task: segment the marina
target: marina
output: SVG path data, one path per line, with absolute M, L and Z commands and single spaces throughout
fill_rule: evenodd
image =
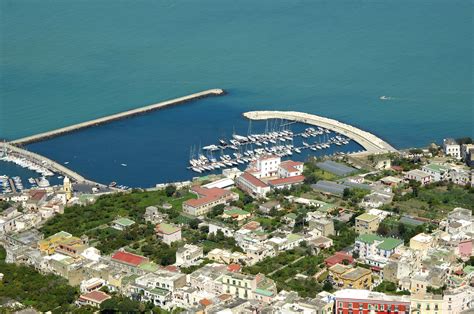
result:
M 317 115 L 300 112 L 288 111 L 252 111 L 242 114 L 247 118 L 251 120 L 283 119 L 291 121 L 300 122 L 324 128 L 339 133 L 347 138 L 355 141 L 361 145 L 365 149 L 365 153 L 371 154 L 378 153 L 397 152 L 397 150 L 385 141 L 373 134 L 355 127 L 330 118 L 322 117 Z
M 298 125 L 305 128 L 296 132 L 291 130 L 292 126 L 297 122 L 278 119 L 266 120 L 265 129 L 263 133 L 252 133 L 252 122 L 250 121 L 247 135 L 239 135 L 234 132 L 229 139 L 220 138 L 218 143 L 209 145 L 196 149 L 193 146 L 191 149 L 188 169 L 196 173 L 200 173 L 222 169 L 228 167 L 239 167 L 256 160 L 261 157 L 267 155 L 275 155 L 281 157 L 287 157 L 295 155 L 301 155 L 305 150 L 308 155 L 318 151 L 324 153 L 327 149 L 347 145 L 351 139 L 332 132 L 329 130 L 318 126 L 314 127 L 308 127 L 304 124 Z M 345 154 L 342 152 L 336 152 L 336 154 Z

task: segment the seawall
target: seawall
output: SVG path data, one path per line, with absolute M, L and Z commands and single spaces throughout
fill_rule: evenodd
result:
M 10 141 L 10 144 L 18 145 L 22 145 L 40 141 L 49 138 L 55 137 L 82 129 L 96 126 L 118 120 L 138 115 L 172 106 L 192 101 L 213 96 L 225 95 L 225 91 L 222 89 L 211 89 L 208 90 L 181 97 L 146 106 L 103 117 L 80 123 L 30 136 Z
M 336 120 L 315 115 L 306 113 L 291 111 L 253 111 L 242 114 L 247 118 L 252 120 L 283 119 L 300 122 L 322 127 L 339 133 L 353 140 L 361 145 L 366 151 L 365 153 L 378 153 L 397 152 L 397 150 L 388 143 L 373 134 L 355 127 Z

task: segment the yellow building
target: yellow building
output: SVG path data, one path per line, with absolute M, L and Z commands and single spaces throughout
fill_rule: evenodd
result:
M 355 228 L 356 232 L 362 235 L 363 234 L 371 234 L 376 233 L 377 230 L 380 222 L 379 217 L 368 213 L 365 213 L 355 218 Z
M 348 265 L 339 264 L 335 264 L 328 269 L 330 274 L 335 282 L 340 282 L 342 281 L 341 276 L 349 270 L 352 269 L 352 266 Z
M 433 236 L 424 233 L 420 233 L 410 239 L 410 248 L 414 250 L 422 251 L 423 252 L 427 252 L 429 248 L 433 247 L 434 245 L 434 240 Z
M 88 248 L 83 239 L 76 237 L 69 237 L 58 242 L 55 248 L 55 252 L 70 256 L 72 257 L 76 257 L 82 253 Z
M 360 267 L 352 268 L 352 266 L 339 264 L 337 264 L 329 268 L 330 275 L 332 276 L 334 280 L 340 288 L 366 289 L 369 289 L 372 283 L 372 272 L 368 269 Z
M 72 237 L 72 235 L 71 234 L 64 231 L 61 231 L 45 239 L 39 241 L 38 244 L 38 248 L 42 254 L 45 254 L 50 255 L 55 253 L 55 250 L 59 243 L 64 240 Z

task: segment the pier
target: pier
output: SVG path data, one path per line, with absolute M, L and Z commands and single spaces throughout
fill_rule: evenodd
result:
M 252 120 L 282 119 L 299 122 L 322 127 L 341 134 L 353 140 L 362 146 L 367 151 L 363 153 L 379 153 L 397 152 L 397 150 L 389 144 L 380 138 L 368 132 L 336 120 L 306 113 L 291 111 L 253 111 L 242 114 L 247 118 Z
M 178 104 L 189 102 L 202 98 L 214 96 L 224 95 L 225 91 L 222 89 L 211 89 L 208 90 L 181 97 L 146 106 L 130 110 L 96 119 L 49 131 L 26 137 L 11 141 L 10 144 L 18 145 L 22 145 L 40 141 L 45 139 L 54 137 L 86 128 L 95 126 L 130 117 L 161 109 Z
M 88 180 L 79 174 L 50 159 L 43 156 L 6 143 L 3 144 L 8 153 L 20 157 L 30 160 L 34 162 L 39 165 L 42 165 L 51 170 L 62 175 L 67 176 L 72 180 L 79 183 L 85 183 L 95 185 L 99 183 Z

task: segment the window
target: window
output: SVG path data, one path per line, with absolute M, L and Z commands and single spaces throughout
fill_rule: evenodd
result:
M 348 308 L 351 309 L 353 308 L 353 304 L 352 303 L 348 303 Z

